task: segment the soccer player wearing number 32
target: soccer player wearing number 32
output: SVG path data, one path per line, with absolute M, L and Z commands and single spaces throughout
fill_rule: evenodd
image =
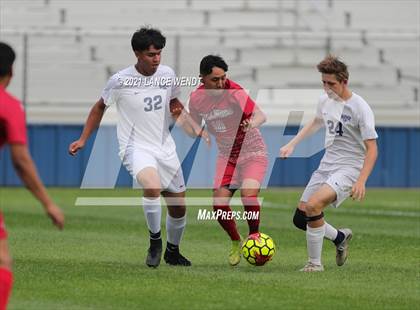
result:
M 133 34 L 131 42 L 132 48 L 137 59 L 137 63 L 122 70 L 111 77 L 103 91 L 101 97 L 91 110 L 80 138 L 69 146 L 69 153 L 74 156 L 84 145 L 91 134 L 99 125 L 106 108 L 112 105 L 116 105 L 118 116 L 117 133 L 119 145 L 119 154 L 124 166 L 143 188 L 143 207 L 145 216 L 150 234 L 150 245 L 146 259 L 146 264 L 150 267 L 157 267 L 160 263 L 162 252 L 161 225 L 161 209 L 160 194 L 164 197 L 167 203 L 168 213 L 166 218 L 167 244 L 164 258 L 166 263 L 173 265 L 190 266 L 191 262 L 179 253 L 179 245 L 186 223 L 185 190 L 184 180 L 174 141 L 170 133 L 169 128 L 173 118 L 177 119 L 181 113 L 175 113 L 178 106 L 182 106 L 178 100 L 179 88 L 175 83 L 175 73 L 170 67 L 160 64 L 161 52 L 165 45 L 166 40 L 159 30 L 151 28 L 142 28 Z
M 373 113 L 366 101 L 348 88 L 349 73 L 346 65 L 335 57 L 329 56 L 317 65 L 318 70 L 322 75 L 322 82 L 326 93 L 320 97 L 315 118 L 309 123 L 287 144 L 280 149 L 280 158 L 287 158 L 292 154 L 295 147 L 301 140 L 325 126 L 326 130 L 325 144 L 326 150 L 318 168 L 313 174 L 303 193 L 293 219 L 294 224 L 299 228 L 306 231 L 308 263 L 300 270 L 306 272 L 323 271 L 321 260 L 322 246 L 324 237 L 334 242 L 336 249 L 336 264 L 341 267 L 346 261 L 348 254 L 348 243 L 352 236 L 352 231 L 347 228 L 337 230 L 324 220 L 323 210 L 329 205 L 337 207 L 349 196 L 359 201 L 365 197 L 365 184 L 374 166 L 377 156 L 376 134 Z

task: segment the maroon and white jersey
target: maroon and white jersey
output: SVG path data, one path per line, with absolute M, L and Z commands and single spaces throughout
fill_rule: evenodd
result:
M 232 161 L 239 161 L 250 157 L 267 155 L 265 143 L 258 128 L 254 128 L 245 133 L 240 124 L 246 119 L 250 119 L 255 108 L 255 103 L 241 86 L 228 79 L 223 90 L 209 90 L 204 88 L 204 85 L 200 85 L 190 96 L 189 107 L 190 113 L 193 119 L 200 125 L 203 119 L 207 125 L 207 129 L 211 134 L 215 136 L 219 151 L 219 155 L 227 158 Z

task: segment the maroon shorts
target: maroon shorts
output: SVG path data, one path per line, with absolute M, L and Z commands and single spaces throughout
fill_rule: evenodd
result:
M 257 181 L 261 184 L 265 176 L 268 164 L 268 161 L 266 157 L 262 156 L 251 157 L 237 163 L 229 161 L 225 158 L 219 156 L 217 160 L 216 167 L 216 171 L 214 183 L 214 188 L 227 187 L 231 189 L 236 189 L 241 187 L 243 180 L 248 179 L 252 179 Z
M 4 220 L 2 213 L 0 211 L 0 240 L 8 238 L 7 237 L 7 232 L 5 227 Z

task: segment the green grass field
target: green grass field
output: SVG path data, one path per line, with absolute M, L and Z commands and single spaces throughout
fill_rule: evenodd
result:
M 63 208 L 67 217 L 65 231 L 57 232 L 43 214 L 40 207 L 26 190 L 2 188 L 0 192 L 0 207 L 5 215 L 11 251 L 14 258 L 15 283 L 9 309 L 338 309 L 416 309 L 420 303 L 420 195 L 418 190 L 369 190 L 366 200 L 361 204 L 347 201 L 338 209 L 327 209 L 326 214 L 327 221 L 338 227 L 351 227 L 354 233 L 348 262 L 342 267 L 335 266 L 335 249 L 330 241 L 324 241 L 323 261 L 326 272 L 306 275 L 297 271 L 306 261 L 306 236 L 292 225 L 291 218 L 301 190 L 289 189 L 267 190 L 262 192 L 266 206 L 262 212 L 261 230 L 274 238 L 278 251 L 272 262 L 262 267 L 254 267 L 242 260 L 239 266 L 232 268 L 227 264 L 228 238 L 215 221 L 197 221 L 198 206 L 189 206 L 188 223 L 181 250 L 194 263 L 191 268 L 169 267 L 163 263 L 158 269 L 149 269 L 144 263 L 148 239 L 141 207 L 118 206 L 98 207 L 74 206 L 76 198 L 84 196 L 113 196 L 130 197 L 140 196 L 138 191 L 122 189 L 109 191 L 68 189 L 51 189 L 50 193 Z M 189 191 L 188 197 L 210 195 L 210 191 Z M 238 224 L 243 236 L 247 231 L 245 221 Z

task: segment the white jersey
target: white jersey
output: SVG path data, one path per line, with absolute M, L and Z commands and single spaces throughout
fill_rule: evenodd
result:
M 118 114 L 117 135 L 118 136 L 120 156 L 124 156 L 125 151 L 128 146 L 138 149 L 143 149 L 158 155 L 163 156 L 175 153 L 175 144 L 169 130 L 170 125 L 172 121 L 169 104 L 172 99 L 176 98 L 179 94 L 179 88 L 174 84 L 175 75 L 174 71 L 168 66 L 160 65 L 155 73 L 151 76 L 144 76 L 137 71 L 134 65 L 120 71 L 111 77 L 108 82 L 101 95 L 106 106 L 116 104 Z
M 353 93 L 351 97 L 346 102 L 330 99 L 326 93 L 320 97 L 317 109 L 317 117 L 323 120 L 326 131 L 325 145 L 326 149 L 325 153 L 321 161 L 319 169 L 327 171 L 335 170 L 339 167 L 346 167 L 355 168 L 359 170 L 362 168 L 365 157 L 365 149 L 364 141 L 370 139 L 376 139 L 378 136 L 375 129 L 374 115 L 371 109 L 364 99 L 357 94 Z

